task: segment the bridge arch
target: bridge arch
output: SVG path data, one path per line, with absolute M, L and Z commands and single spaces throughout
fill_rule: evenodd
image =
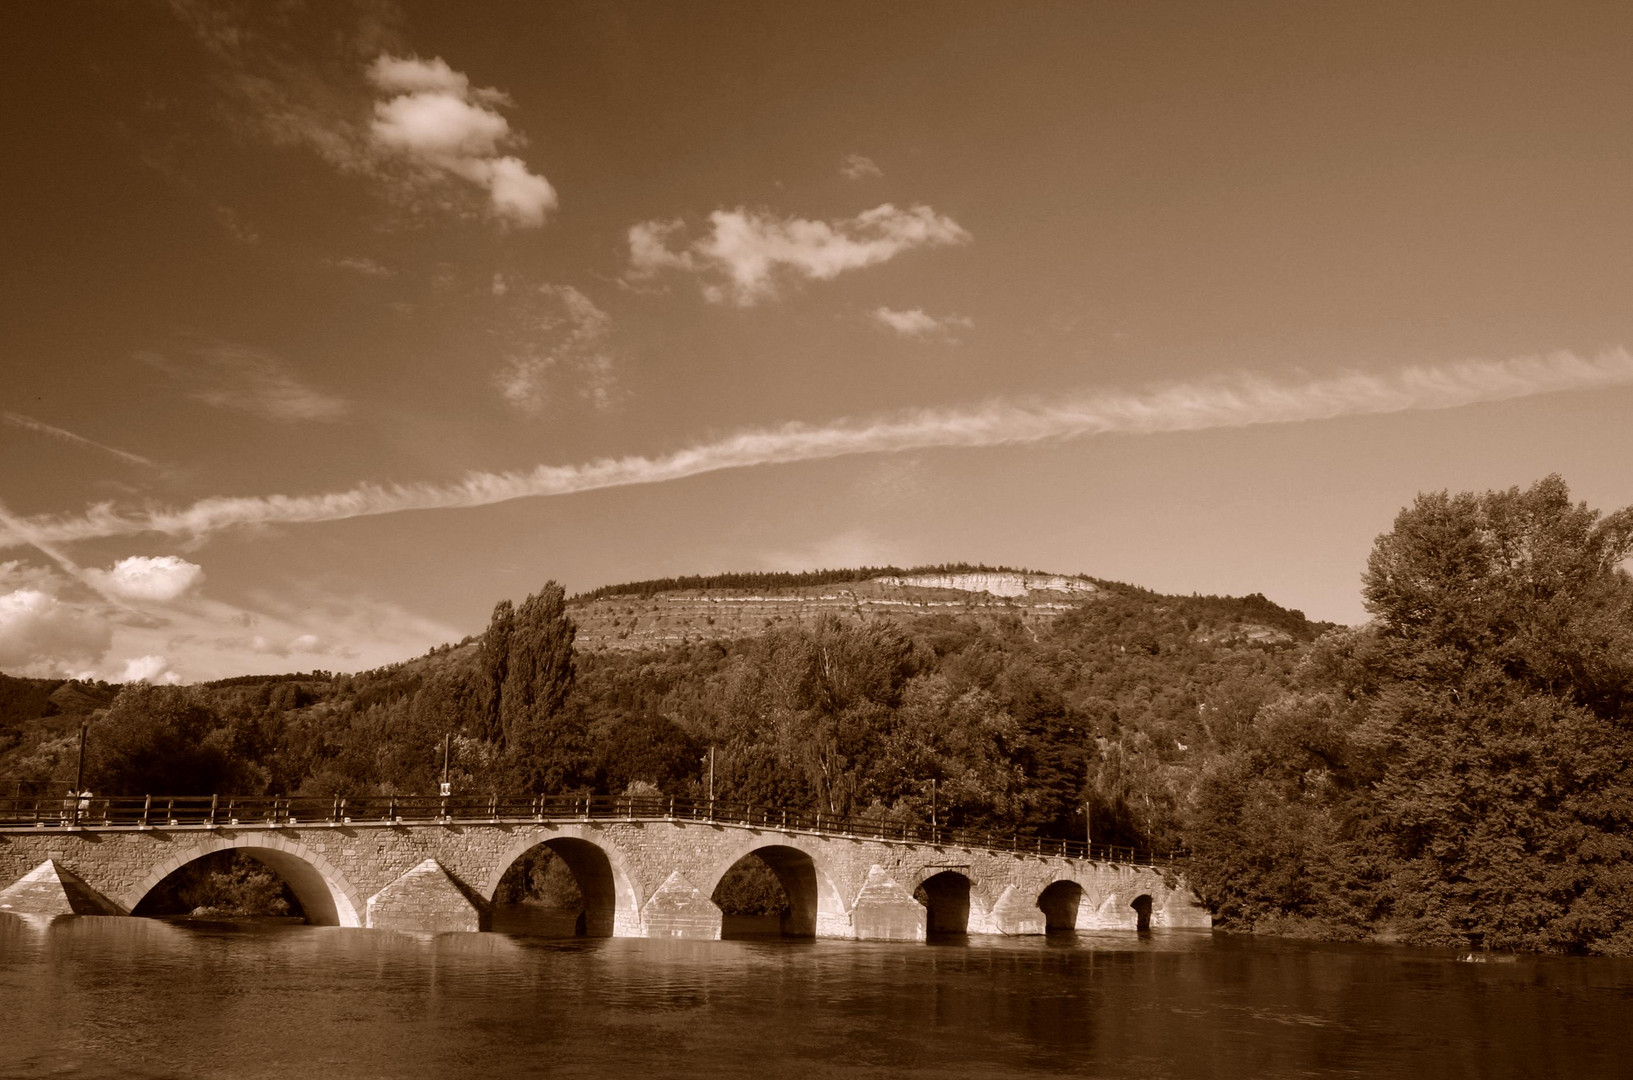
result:
M 697 883 L 699 890 L 712 898 L 727 875 L 734 867 L 751 856 L 759 858 L 776 877 L 788 899 L 790 910 L 782 920 L 781 931 L 790 936 L 850 936 L 848 911 L 819 848 L 799 836 L 768 837 L 751 833 L 713 864 Z
M 584 935 L 594 937 L 637 935 L 641 922 L 640 905 L 625 854 L 600 835 L 586 836 L 583 828 L 562 828 L 524 833 L 500 855 L 489 878 L 481 884 L 481 895 L 492 904 L 506 873 L 514 863 L 536 847 L 545 846 L 569 868 L 585 901 Z
M 359 927 L 363 924 L 358 912 L 365 906 L 358 892 L 323 854 L 295 840 L 270 834 L 247 834 L 236 836 L 219 836 L 190 845 L 175 855 L 153 866 L 141 881 L 117 901 L 124 910 L 131 911 L 166 878 L 180 868 L 201 858 L 222 851 L 240 851 L 264 863 L 282 879 L 300 904 L 308 922 L 313 925 Z
M 1079 921 L 1079 914 L 1088 898 L 1085 890 L 1078 882 L 1068 879 L 1057 879 L 1046 886 L 1038 896 L 1037 906 L 1044 913 L 1046 932 L 1075 930 Z
M 1131 900 L 1129 906 L 1135 914 L 1135 928 L 1139 931 L 1150 931 L 1152 923 L 1153 899 L 1149 893 L 1143 893 Z
M 914 889 L 914 896 L 927 908 L 926 929 L 929 934 L 964 934 L 970 931 L 972 908 L 978 919 L 986 914 L 977 900 L 975 884 L 970 875 L 959 869 L 940 869 L 927 867 Z

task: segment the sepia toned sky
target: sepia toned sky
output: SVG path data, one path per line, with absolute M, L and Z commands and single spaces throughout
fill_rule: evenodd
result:
M 571 592 L 615 581 L 711 571 L 970 561 L 1091 574 L 1169 592 L 1262 593 L 1317 618 L 1361 622 L 1358 579 L 1373 539 L 1418 491 L 1520 486 L 1557 470 L 1588 503 L 1608 509 L 1633 502 L 1633 9 L 1614 4 L 614 3 L 93 3 L 9 4 L 0 15 L 0 140 L 0 671 L 160 681 L 388 663 L 480 629 L 492 604 L 558 578 Z

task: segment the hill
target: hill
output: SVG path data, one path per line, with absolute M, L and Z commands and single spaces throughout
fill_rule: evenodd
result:
M 1012 619 L 1033 630 L 1110 591 L 1140 593 L 1157 605 L 1165 599 L 1157 594 L 1083 576 L 961 564 L 902 569 L 893 567 L 799 573 L 731 574 L 645 581 L 599 588 L 568 600 L 580 649 L 629 651 L 755 636 L 782 626 L 810 623 L 825 614 L 858 624 L 882 621 L 896 623 L 952 614 L 989 630 Z M 1223 619 L 1215 629 L 1268 642 L 1309 641 L 1313 626 L 1301 615 L 1256 596 L 1243 599 L 1217 598 L 1214 605 Z

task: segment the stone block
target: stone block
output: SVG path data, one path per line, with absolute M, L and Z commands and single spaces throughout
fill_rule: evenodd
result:
M 679 870 L 674 870 L 642 908 L 644 936 L 651 938 L 675 938 L 717 940 L 721 937 L 722 913 L 718 906 L 685 878 Z
M 119 908 L 52 859 L 48 859 L 0 893 L 0 912 L 50 916 L 75 914 L 86 915 L 109 915 L 124 914 Z
M 436 860 L 428 858 L 403 874 L 366 902 L 366 925 L 371 928 L 421 932 L 476 931 L 480 929 L 481 913 L 460 887 Z
M 860 940 L 926 941 L 927 911 L 907 890 L 887 874 L 880 864 L 873 864 L 852 908 L 851 917 L 854 936 Z

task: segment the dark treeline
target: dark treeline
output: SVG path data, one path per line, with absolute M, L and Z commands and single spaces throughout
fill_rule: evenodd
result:
M 1602 516 L 1572 501 L 1557 476 L 1525 491 L 1421 496 L 1378 541 L 1363 579 L 1371 622 L 1356 630 L 1316 624 L 1263 598 L 1169 597 L 1114 583 L 1051 622 L 981 625 L 953 614 L 895 624 L 822 618 L 755 637 L 638 653 L 577 653 L 562 590 L 551 583 L 519 604 L 501 603 L 481 636 L 374 673 L 229 680 L 201 687 L 98 687 L 0 679 L 0 775 L 25 781 L 72 779 L 79 713 L 93 715 L 86 781 L 98 794 L 212 792 L 348 795 L 434 792 L 447 737 L 455 792 L 640 792 L 706 798 L 708 748 L 715 748 L 715 796 L 725 801 L 929 821 L 972 828 L 1189 850 L 1188 877 L 1225 927 L 1341 938 L 1386 937 L 1418 943 L 1633 953 L 1633 673 L 1633 585 L 1621 565 L 1633 547 L 1633 509 Z

